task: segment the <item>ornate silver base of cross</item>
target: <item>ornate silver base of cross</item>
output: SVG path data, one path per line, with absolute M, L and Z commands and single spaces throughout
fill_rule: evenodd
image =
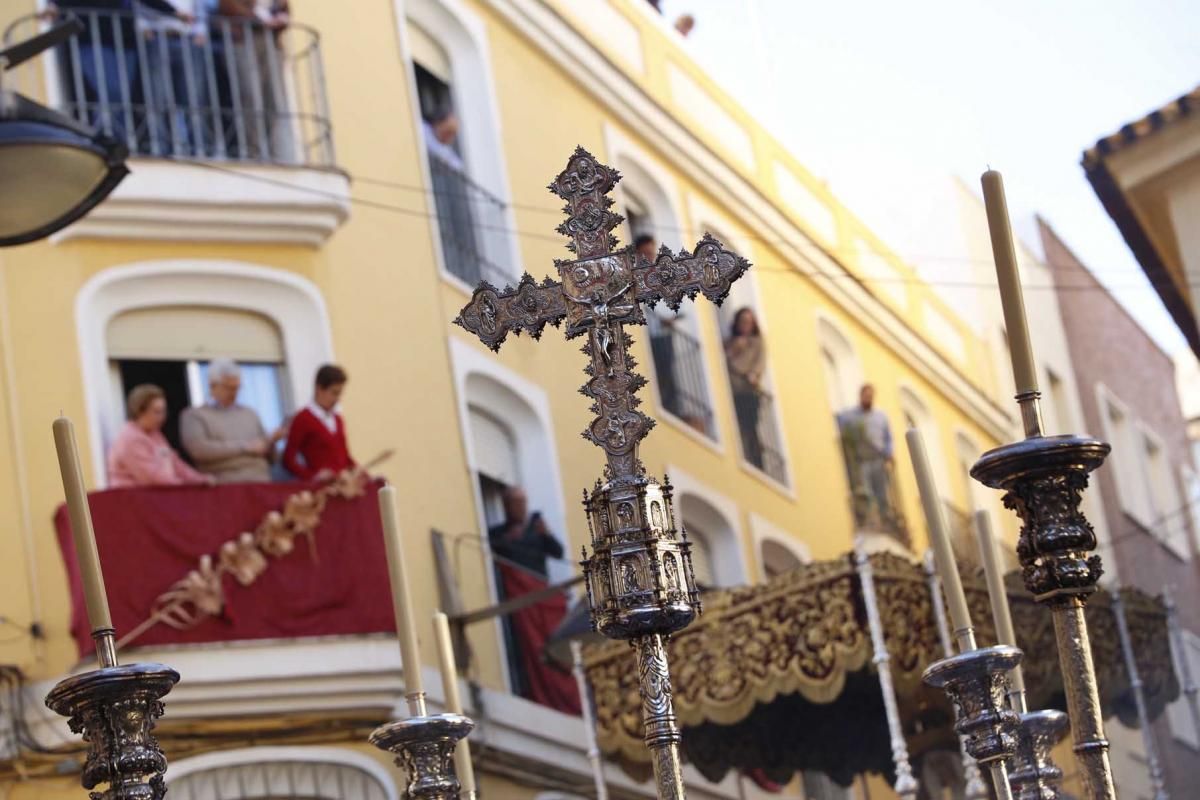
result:
M 969 650 L 931 664 L 923 675 L 924 682 L 933 687 L 943 689 L 956 708 L 955 730 L 961 735 L 967 752 L 980 764 L 989 768 L 997 798 L 1004 800 L 1012 799 L 1006 764 L 1016 752 L 1019 717 L 1007 705 L 1008 674 L 1021 660 L 1022 652 L 1008 645 Z
M 1014 510 L 1023 522 L 1017 549 L 1026 588 L 1038 602 L 1049 607 L 1054 621 L 1060 665 L 1076 755 L 1088 800 L 1116 800 L 1103 725 L 1098 689 L 1084 612 L 1085 599 L 1094 592 L 1102 572 L 1099 556 L 1091 555 L 1098 543 L 1094 531 L 1080 509 L 1089 474 L 1102 464 L 1111 447 L 1092 438 L 1067 435 L 1043 437 L 1039 393 L 1031 392 L 1017 396 L 1027 439 L 985 452 L 971 470 L 972 477 L 989 487 L 1003 490 L 1004 506 Z
M 48 693 L 45 702 L 51 710 L 67 718 L 71 731 L 82 736 L 89 747 L 81 775 L 81 785 L 88 791 L 107 783 L 106 790 L 90 792 L 90 800 L 161 800 L 166 792 L 163 776 L 168 763 L 152 732 L 157 719 L 165 712 L 161 700 L 179 680 L 178 673 L 166 666 L 154 663 L 123 665 L 117 663 L 113 630 L 102 630 L 94 633 L 101 668 L 64 679 Z
M 577 259 L 556 262 L 560 280 L 546 279 L 538 285 L 529 275 L 502 291 L 484 281 L 455 321 L 496 351 L 509 333 L 525 331 L 538 338 L 546 324 L 566 323 L 567 338 L 586 335 L 587 380 L 580 392 L 591 399 L 594 418 L 582 435 L 606 452 L 604 476 L 584 498 L 594 552 L 583 560 L 594 627 L 608 637 L 632 641 L 637 650 L 647 745 L 651 748 L 659 798 L 682 798 L 684 794 L 665 638 L 689 624 L 700 609 L 685 530 L 676 525 L 669 483 L 650 478 L 638 457 L 638 445 L 655 423 L 638 409 L 636 393 L 647 381 L 635 372 L 626 325 L 644 324 L 643 304 L 665 303 L 672 309 L 700 293 L 719 304 L 750 264 L 706 234 L 693 253 L 673 254 L 663 248 L 652 263 L 638 256 L 631 246 L 617 251 L 612 231 L 623 219 L 612 211 L 610 193 L 621 176 L 578 147 L 549 189 L 565 201 L 566 220 L 556 229 L 571 239 L 568 247 Z

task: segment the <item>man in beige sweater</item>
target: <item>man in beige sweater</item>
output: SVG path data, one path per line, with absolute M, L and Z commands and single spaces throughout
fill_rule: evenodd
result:
M 180 417 L 180 436 L 184 447 L 199 471 L 213 475 L 218 483 L 253 482 L 270 482 L 270 467 L 274 454 L 274 445 L 287 433 L 283 426 L 268 437 L 256 412 L 236 402 L 241 380 L 240 368 L 233 361 L 222 359 L 211 362 L 208 373 L 212 401 L 206 405 L 185 410 Z

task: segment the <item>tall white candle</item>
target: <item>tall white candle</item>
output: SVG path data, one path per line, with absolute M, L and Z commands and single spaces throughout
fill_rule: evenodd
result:
M 406 695 L 410 698 L 423 692 L 419 648 L 403 552 L 403 544 L 397 521 L 396 494 L 394 487 L 385 484 L 379 491 L 379 507 L 385 538 L 394 612 L 401 653 Z M 410 710 L 414 706 L 410 700 Z
M 955 635 L 961 650 L 969 649 L 964 643 L 972 631 L 972 627 L 963 588 L 944 519 L 941 501 L 934 480 L 920 432 L 910 428 L 905 434 L 924 512 L 927 521 L 931 543 Z
M 446 708 L 449 713 L 462 714 L 463 708 L 458 688 L 457 668 L 447 615 L 439 611 L 434 613 L 433 620 Z M 475 779 L 468 741 L 464 738 L 458 742 L 454 756 L 455 771 L 459 781 L 461 794 L 467 796 L 476 789 Z
M 92 631 L 113 629 L 106 593 L 74 431 L 71 421 L 65 417 L 58 417 L 52 426 L 79 571 L 81 576 L 88 619 Z
M 998 644 L 1016 646 L 1016 638 L 1002 572 L 999 553 L 990 523 L 990 519 L 986 511 L 978 510 L 975 516 L 975 525 L 982 561 L 984 568 Z M 1010 673 L 1012 689 L 1024 693 L 1025 687 L 1021 666 L 1017 666 Z

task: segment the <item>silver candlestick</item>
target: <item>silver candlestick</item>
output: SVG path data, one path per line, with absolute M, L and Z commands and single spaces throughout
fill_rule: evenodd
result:
M 1080 509 L 1082 494 L 1088 483 L 1088 475 L 1102 464 L 1111 447 L 1092 438 L 1067 435 L 1043 437 L 1039 391 L 1028 391 L 1017 395 L 1026 439 L 985 452 L 971 470 L 972 477 L 989 487 L 1004 490 L 1004 506 L 1014 510 L 1023 522 L 1017 548 L 1025 585 L 1036 601 L 1050 608 L 1055 628 L 1060 665 L 1077 758 L 1087 797 L 1091 800 L 1116 800 L 1089 637 L 1084 614 L 1084 601 L 1095 590 L 1102 571 L 1099 556 L 1090 555 L 1097 545 L 1095 532 Z
M 1008 672 L 1023 658 L 1020 650 L 1009 645 L 975 649 L 973 632 L 968 629 L 965 635 L 958 636 L 964 652 L 931 664 L 924 673 L 923 680 L 929 685 L 944 690 L 955 706 L 956 718 L 955 730 L 962 736 L 967 752 L 991 772 L 993 785 L 999 800 L 1013 800 L 1006 765 L 1016 752 L 1019 719 L 1006 702 Z
M 163 775 L 167 768 L 167 760 L 152 732 L 158 719 L 164 712 L 163 698 L 179 680 L 179 674 L 168 667 L 155 663 L 120 665 L 117 660 L 114 629 L 104 628 L 92 632 L 101 668 L 64 679 L 51 690 L 44 701 L 51 710 L 67 718 L 71 731 L 82 735 L 88 749 L 80 783 L 88 791 L 107 783 L 106 789 L 89 793 L 91 800 L 162 800 L 166 790 Z
M 933 552 L 927 549 L 924 561 L 924 566 L 940 642 L 945 657 L 952 657 L 954 652 L 948 620 L 942 598 L 941 582 L 935 569 Z M 984 782 L 977 763 L 967 750 L 965 737 L 960 734 L 959 739 L 965 785 L 964 790 L 965 800 L 989 800 L 990 794 Z
M 466 737 L 474 727 L 473 721 L 466 716 L 448 713 L 435 715 L 427 715 L 424 693 L 407 696 L 411 717 L 384 724 L 373 731 L 368 739 L 372 745 L 396 755 L 395 762 L 407 775 L 406 797 L 416 800 L 460 800 L 460 783 L 452 767 L 455 749 L 459 741 Z

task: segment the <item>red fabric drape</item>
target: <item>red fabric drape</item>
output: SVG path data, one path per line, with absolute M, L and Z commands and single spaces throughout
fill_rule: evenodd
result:
M 513 613 L 509 619 L 519 650 L 519 656 L 528 684 L 529 698 L 542 705 L 574 715 L 582 714 L 577 685 L 573 677 L 545 659 L 544 653 L 547 640 L 563 620 L 567 612 L 566 595 L 558 594 L 553 597 Z M 505 597 L 512 598 L 543 589 L 548 585 L 546 581 L 508 564 L 497 563 Z
M 225 610 L 221 617 L 209 618 L 183 632 L 160 624 L 148 630 L 130 646 L 394 632 L 386 558 L 376 496 L 378 484 L 371 484 L 364 496 L 351 500 L 330 498 L 316 532 L 317 559 L 314 563 L 306 538 L 297 536 L 293 552 L 280 558 L 268 558 L 269 567 L 253 584 L 243 587 L 230 575 L 224 576 Z M 112 616 L 118 639 L 148 617 L 156 598 L 195 567 L 203 554 L 216 556 L 221 545 L 244 532 L 254 530 L 267 512 L 282 509 L 288 497 L 305 487 L 301 483 L 235 484 L 213 487 L 168 487 L 120 489 L 91 493 L 89 499 Z M 93 650 L 65 505 L 55 513 L 55 523 L 72 595 L 72 631 L 82 655 Z

